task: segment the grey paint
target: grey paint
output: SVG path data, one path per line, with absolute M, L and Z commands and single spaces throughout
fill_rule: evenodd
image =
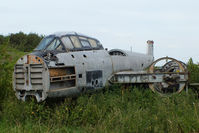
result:
M 25 101 L 26 96 L 31 95 L 36 96 L 38 102 L 45 100 L 48 97 L 65 97 L 76 96 L 82 93 L 93 91 L 100 89 L 105 86 L 110 84 L 114 75 L 119 74 L 118 72 L 123 72 L 129 71 L 134 73 L 138 72 L 138 74 L 141 78 L 143 76 L 142 72 L 151 65 L 154 60 L 153 53 L 153 43 L 149 42 L 147 52 L 148 53 L 144 54 L 116 49 L 111 50 L 107 51 L 103 49 L 97 50 L 92 50 L 78 51 L 59 53 L 56 54 L 57 60 L 51 60 L 43 64 L 41 69 L 42 77 L 41 79 L 35 82 L 42 82 L 42 88 L 40 88 L 41 94 L 38 93 L 37 88 L 32 88 L 32 78 L 31 80 L 32 73 L 30 70 L 28 76 L 26 72 L 22 72 L 22 79 L 25 84 L 20 87 L 17 87 L 16 78 L 19 75 L 15 72 L 19 70 L 16 68 L 17 64 L 22 66 L 22 71 L 26 71 L 25 70 L 27 59 L 27 55 L 23 56 L 23 60 L 19 59 L 16 64 L 13 76 L 13 86 L 16 93 L 17 98 Z M 63 64 L 61 67 L 66 67 L 70 66 L 75 68 L 75 86 L 62 88 L 59 86 L 62 86 L 58 83 L 54 85 L 50 82 L 49 71 L 50 68 L 56 68 L 60 67 L 55 64 Z M 58 33 L 52 34 L 58 37 L 66 35 L 79 35 L 87 37 L 87 36 L 73 32 L 68 33 Z M 29 78 L 29 83 L 28 86 L 25 82 L 27 78 Z M 27 66 L 31 68 L 31 63 Z M 127 79 L 130 80 L 132 84 L 134 80 Z M 119 54 L 117 55 L 118 52 L 123 54 L 121 55 Z M 112 51 L 113 55 L 109 55 Z M 92 79 L 94 83 L 92 85 Z M 146 74 L 146 70 L 144 73 Z

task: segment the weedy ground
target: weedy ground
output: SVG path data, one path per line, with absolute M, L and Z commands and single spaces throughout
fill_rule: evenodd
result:
M 0 46 L 0 132 L 4 133 L 11 132 L 21 133 L 22 132 L 26 133 L 37 132 L 75 132 L 86 133 L 84 132 L 97 133 L 111 133 L 124 132 L 122 133 L 143 132 L 176 132 L 195 132 L 199 131 L 199 100 L 197 91 L 193 91 L 190 89 L 188 94 L 183 91 L 182 93 L 174 95 L 170 97 L 162 97 L 146 88 L 138 87 L 130 87 L 122 92 L 122 86 L 115 85 L 108 88 L 103 88 L 106 90 L 90 95 L 92 94 L 83 95 L 74 100 L 75 99 L 48 99 L 47 101 L 40 103 L 36 103 L 33 99 L 27 102 L 24 102 L 17 100 L 12 89 L 12 75 L 13 67 L 17 59 L 24 54 L 24 53 L 8 47 L 5 45 Z

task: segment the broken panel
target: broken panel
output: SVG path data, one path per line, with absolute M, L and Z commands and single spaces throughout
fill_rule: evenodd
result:
M 76 86 L 76 81 L 75 68 L 73 67 L 59 67 L 57 68 L 49 68 L 50 78 L 50 89 L 61 89 L 65 88 L 74 87 Z
M 102 71 L 100 70 L 96 70 L 98 71 L 87 71 L 86 74 L 86 80 L 87 86 L 94 87 L 102 87 L 103 85 L 102 78 L 103 74 L 102 76 Z

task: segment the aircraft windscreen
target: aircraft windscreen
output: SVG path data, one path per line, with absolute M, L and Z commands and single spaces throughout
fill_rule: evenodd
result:
M 52 37 L 46 37 L 43 39 L 42 40 L 39 44 L 34 50 L 44 50 L 49 43 L 55 38 L 51 36 Z

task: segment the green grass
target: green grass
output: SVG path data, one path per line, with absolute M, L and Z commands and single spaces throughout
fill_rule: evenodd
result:
M 25 102 L 18 101 L 16 98 L 10 98 L 4 101 L 3 106 L 3 111 L 1 115 L 1 121 L 0 127 L 1 131 L 10 132 L 60 132 L 64 131 L 71 132 L 139 132 L 193 132 L 199 130 L 199 103 L 198 96 L 191 91 L 187 95 L 185 92 L 171 97 L 160 97 L 159 95 L 152 93 L 149 89 L 145 90 L 138 88 L 130 88 L 130 90 L 126 90 L 122 96 L 121 87 L 115 86 L 115 87 L 104 92 L 100 92 L 92 95 L 85 95 L 81 96 L 76 100 L 66 99 L 63 101 L 59 100 L 55 102 L 48 101 L 38 104 L 33 101 Z
M 4 133 L 11 132 L 21 133 L 42 132 L 68 132 L 99 133 L 103 132 L 108 133 L 112 132 L 113 133 L 121 132 L 125 133 L 140 132 L 191 132 L 195 132 L 199 131 L 199 101 L 197 92 L 190 90 L 188 94 L 183 91 L 182 93 L 168 97 L 162 97 L 154 93 L 149 89 L 144 89 L 141 87 L 131 87 L 123 92 L 122 91 L 122 86 L 115 85 L 104 89 L 107 91 L 102 91 L 91 95 L 89 94 L 80 96 L 77 100 L 68 99 L 62 100 L 55 99 L 51 101 L 51 99 L 41 103 L 36 103 L 33 99 L 32 101 L 24 102 L 17 100 L 12 89 L 12 73 L 14 64 L 18 58 L 25 54 L 9 47 L 5 45 L 0 47 L 0 53 L 5 53 L 0 55 L 0 92 L 1 90 L 0 99 L 0 132 Z
M 0 46 L 0 111 L 1 109 L 1 104 L 3 100 L 4 99 L 9 96 L 12 91 L 11 87 L 12 85 L 12 76 L 14 65 L 19 57 L 20 57 L 26 53 L 18 51 L 17 50 L 12 48 L 8 46 L 8 43 L 6 43 L 1 45 Z

